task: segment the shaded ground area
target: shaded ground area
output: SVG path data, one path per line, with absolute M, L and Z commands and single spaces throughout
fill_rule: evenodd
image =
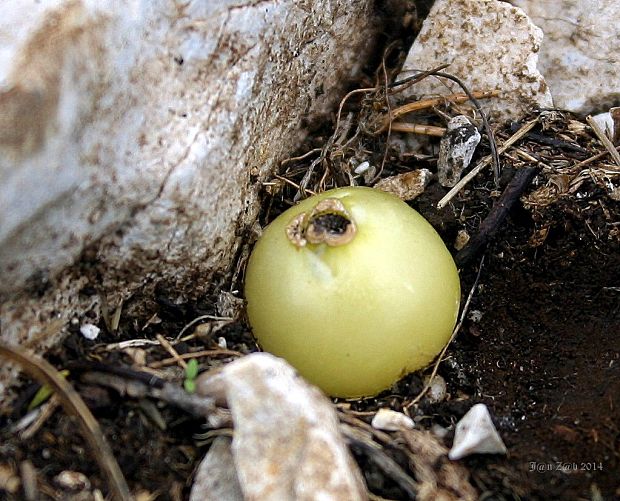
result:
M 479 292 L 471 307 L 482 315 L 479 322 L 468 321 L 451 351 L 452 363 L 444 364 L 444 374 L 454 392 L 488 404 L 510 452 L 506 460 L 476 457 L 466 461 L 481 492 L 501 494 L 508 499 L 517 496 L 528 499 L 592 499 L 599 490 L 607 500 L 620 495 L 620 408 L 617 403 L 620 393 L 620 256 L 615 249 L 602 247 L 581 223 L 570 232 L 563 232 L 540 248 L 532 249 L 519 242 L 524 228 L 513 223 L 502 235 L 487 255 Z M 433 412 L 449 412 L 450 401 Z

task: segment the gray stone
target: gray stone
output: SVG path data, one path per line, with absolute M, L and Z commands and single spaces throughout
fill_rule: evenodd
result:
M 459 115 L 454 117 L 448 122 L 446 134 L 441 138 L 437 169 L 440 184 L 445 187 L 453 187 L 460 179 L 462 172 L 470 163 L 476 148 L 480 141 L 481 136 L 475 125 L 472 124 L 466 116 Z
M 445 63 L 451 63 L 445 71 L 462 79 L 471 91 L 500 90 L 500 97 L 482 100 L 483 106 L 495 120 L 502 121 L 519 118 L 536 107 L 549 107 L 552 103 L 551 96 L 543 78 L 537 69 L 538 53 L 542 39 L 542 32 L 529 19 L 522 10 L 497 0 L 437 0 L 430 12 L 406 59 L 404 70 L 429 70 Z M 451 81 L 440 81 L 432 77 L 410 87 L 404 95 L 411 98 L 432 94 L 462 93 L 461 88 Z M 412 74 L 403 70 L 401 78 Z
M 339 430 L 338 420 L 331 402 L 316 388 L 307 383 L 283 360 L 266 353 L 254 353 L 228 364 L 212 376 L 208 373 L 200 377 L 197 383 L 197 392 L 204 396 L 221 400 L 223 393 L 231 410 L 234 427 L 232 451 L 240 486 L 246 499 L 282 501 L 312 500 L 351 501 L 366 499 L 366 493 L 361 474 L 350 453 Z
M 243 495 L 236 472 L 231 449 L 231 438 L 223 436 L 215 438 L 207 454 L 198 467 L 190 495 L 190 501 L 244 501 Z
M 607 111 L 610 107 L 620 105 L 620 23 L 620 3 L 616 0 L 559 0 L 552 2 L 543 2 L 536 0 L 513 0 L 512 3 L 522 8 L 544 33 L 544 39 L 540 51 L 539 68 L 549 86 L 556 107 L 569 110 L 579 114 L 590 114 L 600 111 Z

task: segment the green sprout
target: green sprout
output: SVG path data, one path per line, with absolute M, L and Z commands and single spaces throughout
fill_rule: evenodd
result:
M 191 359 L 187 364 L 185 371 L 185 375 L 184 386 L 185 390 L 189 393 L 194 393 L 196 389 L 196 381 L 195 381 L 199 371 L 199 365 L 197 359 Z

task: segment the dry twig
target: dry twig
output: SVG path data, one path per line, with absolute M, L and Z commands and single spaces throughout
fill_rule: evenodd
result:
M 187 363 L 181 358 L 179 354 L 165 338 L 165 337 L 160 334 L 157 334 L 156 337 L 160 344 L 168 353 L 172 355 L 173 360 L 179 364 L 183 369 L 187 369 Z
M 418 489 L 418 484 L 388 455 L 383 450 L 381 446 L 373 441 L 368 435 L 357 428 L 349 426 L 345 424 L 341 424 L 340 429 L 352 448 L 365 455 L 403 490 L 411 499 L 415 499 Z
M 461 93 L 457 94 L 452 94 L 434 98 L 430 98 L 408 103 L 399 107 L 394 109 L 384 120 L 382 126 L 377 132 L 378 133 L 385 131 L 390 123 L 404 114 L 431 108 L 447 102 L 456 104 L 467 102 L 471 98 L 466 94 Z M 498 96 L 498 91 L 478 91 L 470 93 L 477 99 L 480 99 Z
M 500 197 L 495 203 L 489 213 L 480 225 L 478 232 L 469 242 L 466 247 L 459 251 L 455 258 L 455 261 L 458 267 L 462 267 L 468 263 L 488 242 L 492 238 L 507 216 L 510 210 L 534 177 L 540 170 L 536 167 L 525 167 L 517 171 L 502 193 Z
M 231 350 L 223 349 L 215 349 L 213 350 L 204 350 L 182 354 L 178 354 L 178 357 L 172 357 L 150 364 L 149 367 L 153 369 L 157 369 L 169 365 L 179 362 L 178 359 L 185 360 L 204 357 L 207 356 L 218 356 L 241 357 L 245 355 L 243 353 Z
M 399 122 L 393 122 L 391 125 L 391 131 L 403 132 L 441 137 L 445 134 L 446 128 L 428 125 L 418 124 Z

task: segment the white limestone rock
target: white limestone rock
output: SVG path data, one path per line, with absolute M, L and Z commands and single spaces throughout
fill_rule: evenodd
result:
M 380 408 L 373 418 L 371 424 L 376 429 L 387 431 L 397 431 L 403 429 L 413 429 L 415 426 L 414 421 L 403 413 L 385 408 Z
M 366 493 L 361 475 L 341 435 L 335 411 L 330 401 L 316 388 L 307 383 L 283 360 L 266 353 L 254 353 L 230 363 L 213 375 L 207 373 L 197 379 L 197 393 L 221 401 L 224 396 L 231 412 L 234 425 L 232 453 L 238 479 L 245 499 L 254 499 L 280 501 L 313 500 L 352 501 L 365 499 Z
M 213 441 L 205 457 L 198 467 L 190 495 L 190 501 L 244 501 L 243 493 L 237 477 L 231 449 L 231 438 L 223 436 L 219 436 Z
M 56 342 L 71 318 L 88 310 L 99 311 L 103 297 L 112 312 L 123 298 L 133 297 L 122 312 L 141 302 L 139 295 L 150 297 L 156 284 L 162 283 L 182 298 L 203 293 L 212 274 L 226 270 L 258 212 L 257 196 L 263 180 L 301 143 L 303 122 L 316 120 L 338 103 L 345 88 L 364 65 L 381 26 L 372 1 L 221 0 L 216 2 L 157 0 L 21 0 L 4 9 L 0 21 L 0 315 L 3 341 L 28 345 L 36 350 Z M 0 372 L 0 397 L 7 374 Z
M 544 33 L 544 39 L 541 47 L 538 67 L 549 86 L 556 107 L 569 110 L 579 114 L 590 114 L 620 105 L 620 22 L 620 3 L 615 0 L 559 0 L 552 2 L 543 2 L 536 0 L 513 0 L 512 3 L 523 9 L 536 25 L 540 27 Z
M 451 63 L 445 71 L 458 77 L 473 91 L 500 90 L 500 97 L 482 101 L 483 106 L 495 120 L 502 121 L 520 118 L 535 107 L 548 107 L 552 105 L 551 95 L 543 78 L 537 69 L 538 53 L 542 39 L 542 31 L 533 24 L 521 9 L 497 0 L 437 0 L 431 10 L 406 59 L 404 70 L 427 70 L 445 63 Z M 404 97 L 463 92 L 454 82 L 445 81 L 445 85 L 434 78 L 426 78 L 421 82 L 409 88 Z M 403 70 L 401 78 L 411 75 Z
M 457 460 L 473 454 L 506 454 L 507 450 L 502 440 L 493 423 L 487 407 L 483 404 L 476 404 L 470 409 L 456 425 L 455 434 L 452 448 L 449 452 L 448 457 L 452 460 Z

